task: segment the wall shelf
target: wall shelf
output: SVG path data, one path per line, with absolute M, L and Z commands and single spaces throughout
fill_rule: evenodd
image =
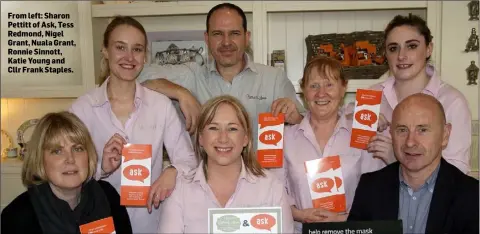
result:
M 385 75 L 377 79 L 368 79 L 370 80 L 362 79 L 364 80 L 357 79 L 353 79 L 348 81 L 347 90 L 346 92 L 350 92 L 351 93 L 356 92 L 357 89 L 362 89 L 370 87 L 385 80 L 387 78 L 386 75 Z M 302 91 L 300 87 L 298 80 L 297 82 L 293 82 L 296 93 L 302 93 Z
M 411 9 L 426 8 L 427 6 L 427 1 L 265 1 L 265 12 L 297 12 L 320 11 L 334 11 L 377 10 Z
M 161 2 L 150 2 L 147 1 L 143 2 L 126 3 L 114 4 L 92 4 L 92 17 L 96 18 L 103 17 L 112 17 L 117 15 L 128 16 L 154 16 L 177 15 L 206 14 L 211 8 L 219 3 L 218 1 L 183 1 Z M 253 8 L 253 1 L 240 1 L 236 2 L 234 1 L 233 3 L 239 6 L 246 12 L 252 12 Z

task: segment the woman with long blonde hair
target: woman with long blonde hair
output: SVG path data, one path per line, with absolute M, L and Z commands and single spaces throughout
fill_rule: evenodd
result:
M 249 117 L 245 109 L 237 99 L 231 96 L 224 95 L 209 100 L 202 108 L 195 134 L 194 150 L 201 163 L 193 174 L 188 178 L 179 180 L 175 190 L 172 194 L 161 206 L 161 211 L 169 214 L 160 217 L 159 233 L 208 233 L 208 208 L 274 207 L 282 207 L 282 229 L 284 233 L 293 233 L 293 220 L 286 193 L 280 181 L 268 171 L 263 170 L 257 161 L 252 146 L 253 139 Z
M 108 181 L 120 192 L 121 170 L 118 170 L 122 158 L 121 153 L 124 145 L 128 143 L 135 144 L 147 144 L 152 146 L 151 185 L 150 192 L 148 196 L 147 207 L 128 207 L 134 233 L 154 233 L 158 227 L 158 210 L 152 209 L 152 205 L 156 206 L 172 192 L 175 185 L 176 177 L 184 173 L 188 173 L 197 166 L 189 134 L 185 129 L 170 99 L 163 95 L 148 89 L 138 83 L 137 78 L 146 61 L 147 37 L 145 30 L 139 22 L 131 17 L 118 17 L 114 18 L 105 30 L 102 51 L 106 79 L 101 86 L 78 98 L 71 107 L 71 111 L 81 118 L 87 126 L 92 135 L 99 158 L 97 178 L 102 178 Z M 172 167 L 163 170 L 163 152 L 164 146 L 168 153 Z

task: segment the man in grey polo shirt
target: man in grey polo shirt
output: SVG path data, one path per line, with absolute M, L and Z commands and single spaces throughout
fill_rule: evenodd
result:
M 292 124 L 300 123 L 304 109 L 302 105 L 296 98 L 296 94 L 293 86 L 283 70 L 253 62 L 249 55 L 245 53 L 250 37 L 250 33 L 247 29 L 246 17 L 242 9 L 231 3 L 222 3 L 212 8 L 208 14 L 206 22 L 207 30 L 204 35 L 206 43 L 214 61 L 202 66 L 195 63 L 190 63 L 179 65 L 155 65 L 145 66 L 138 79 L 146 87 L 161 93 L 173 99 L 178 100 L 179 106 L 185 118 L 187 130 L 192 133 L 196 127 L 200 106 L 211 98 L 219 95 L 228 94 L 238 98 L 245 107 L 250 115 L 254 137 L 257 133 L 258 114 L 264 112 L 285 113 L 286 122 Z

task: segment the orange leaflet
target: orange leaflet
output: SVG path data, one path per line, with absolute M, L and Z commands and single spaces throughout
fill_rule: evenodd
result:
M 377 105 L 381 103 L 382 93 L 382 91 L 370 90 L 358 89 L 357 91 L 356 100 L 358 101 L 357 106 L 366 105 Z
M 340 161 L 338 157 L 334 156 L 330 157 L 326 157 L 319 161 L 319 163 L 317 173 L 322 173 L 327 171 L 331 169 L 335 170 L 339 168 L 340 168 Z
M 129 165 L 131 166 L 127 166 L 123 171 L 123 174 L 125 177 L 126 178 L 133 181 L 135 180 L 140 181 L 143 183 L 146 178 L 148 178 L 149 174 L 150 174 L 148 169 L 144 166 L 140 165 Z
M 277 145 L 278 141 L 279 143 L 282 138 L 282 135 L 277 131 L 273 130 L 269 130 L 264 132 L 259 136 L 259 139 L 262 143 L 266 144 Z
M 334 180 L 333 180 L 330 178 L 319 178 L 314 181 L 311 186 L 311 190 L 318 193 L 331 192 L 332 189 L 334 185 Z
M 92 222 L 85 224 L 79 226 L 81 234 L 102 233 L 114 233 L 115 229 L 113 219 L 111 216 L 109 217 Z
M 129 144 L 125 145 L 122 151 L 122 155 L 126 158 L 124 162 L 127 162 L 131 160 L 140 160 L 150 158 L 152 150 L 151 145 L 147 144 Z
M 273 114 L 269 113 L 261 113 L 258 118 L 259 118 L 260 129 L 261 129 L 267 126 L 272 126 L 279 125 L 283 123 L 284 123 L 284 114 L 282 113 L 278 114 L 278 116 L 273 116 Z
M 271 231 L 271 229 L 276 223 L 276 221 L 274 217 L 270 215 L 266 214 L 258 214 L 251 218 L 250 222 L 253 227 L 257 229 L 263 229 Z
M 369 110 L 360 110 L 362 111 L 358 111 L 355 115 L 355 119 L 360 123 L 367 126 L 372 127 L 372 125 L 376 122 L 378 117 L 377 116 L 375 113 Z

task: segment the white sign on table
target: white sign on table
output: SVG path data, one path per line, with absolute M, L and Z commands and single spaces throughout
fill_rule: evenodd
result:
M 210 234 L 223 233 L 282 233 L 282 211 L 281 207 L 256 207 L 254 208 L 212 208 L 208 210 L 208 229 Z

